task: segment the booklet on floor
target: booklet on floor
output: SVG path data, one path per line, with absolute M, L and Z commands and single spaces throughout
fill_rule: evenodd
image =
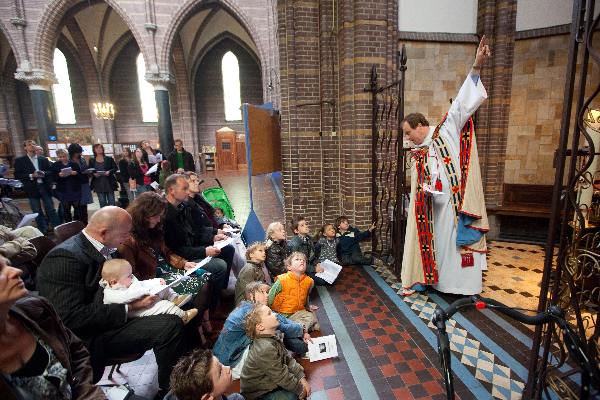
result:
M 313 362 L 335 357 L 338 357 L 337 342 L 335 335 L 330 335 L 326 336 L 318 337 L 313 337 L 311 342 L 308 343 L 308 353 L 310 362 Z
M 316 276 L 321 278 L 330 284 L 332 284 L 337 278 L 342 269 L 342 266 L 326 259 L 325 261 L 320 262 L 321 267 L 323 267 L 325 271 L 315 274 Z

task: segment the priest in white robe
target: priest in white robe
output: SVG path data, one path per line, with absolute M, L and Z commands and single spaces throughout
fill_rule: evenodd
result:
M 409 296 L 416 290 L 423 290 L 425 285 L 431 285 L 441 292 L 466 295 L 479 294 L 482 289 L 482 270 L 487 268 L 485 234 L 489 228 L 486 212 L 472 115 L 488 96 L 479 76 L 482 65 L 491 53 L 484 36 L 479 44 L 473 66 L 442 122 L 433 128 L 421 113 L 410 114 L 402 122 L 402 128 L 405 138 L 412 142 L 410 154 L 411 160 L 411 190 L 401 275 L 404 294 Z

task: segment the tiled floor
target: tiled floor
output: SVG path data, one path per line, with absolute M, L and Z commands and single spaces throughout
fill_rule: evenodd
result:
M 312 303 L 319 306 L 318 314 L 322 335 L 335 334 L 338 341 L 339 358 L 310 364 L 307 360 L 300 360 L 306 371 L 313 391 L 312 399 L 357 399 L 361 398 L 400 399 L 445 399 L 445 391 L 438 364 L 434 329 L 430 322 L 431 316 L 437 304 L 444 305 L 457 298 L 435 292 L 405 297 L 397 294 L 398 282 L 386 268 L 345 268 L 334 286 L 317 290 Z M 532 333 L 525 328 L 509 322 L 489 310 L 484 313 L 473 310 L 467 310 L 456 315 L 448 328 L 453 356 L 458 364 L 454 366 L 456 396 L 461 399 L 489 398 L 508 399 L 519 399 L 527 376 L 526 368 Z M 151 396 L 156 389 L 155 378 L 156 368 L 150 351 L 142 360 L 122 368 L 139 396 Z M 490 260 L 501 260 L 515 250 L 506 249 L 512 245 L 497 243 L 492 247 Z M 486 289 L 486 295 L 496 297 L 498 290 Z M 240 388 L 236 382 L 231 390 Z M 532 269 L 538 265 L 532 262 Z M 497 265 L 489 269 L 503 267 Z
M 313 303 L 319 306 L 318 315 L 322 335 L 335 334 L 338 341 L 339 358 L 313 363 L 301 359 L 313 391 L 312 399 L 445 399 L 445 391 L 438 364 L 435 330 L 430 322 L 433 311 L 439 305 L 443 307 L 458 297 L 433 291 L 404 298 L 398 294 L 399 282 L 387 268 L 345 268 L 334 286 L 315 290 Z M 519 399 L 527 376 L 527 362 L 530 356 L 531 330 L 508 320 L 492 311 L 461 310 L 448 325 L 453 361 L 457 397 L 461 399 Z M 544 258 L 543 247 L 503 242 L 492 242 L 488 259 L 489 270 L 484 274 L 484 295 L 513 306 L 536 309 Z M 263 227 L 276 220 L 283 221 L 283 211 L 273 179 L 268 175 L 253 177 L 254 209 Z M 156 365 L 152 352 L 148 352 L 142 359 L 124 366 L 113 376 L 117 380 L 127 379 L 139 397 L 152 398 L 156 390 Z M 238 221 L 243 225 L 250 210 L 248 178 L 244 172 L 219 173 L 219 178 L 229 196 Z M 215 186 L 210 176 L 205 176 L 205 187 Z M 235 383 L 231 390 L 239 390 L 239 383 Z M 89 207 L 92 212 L 98 205 Z

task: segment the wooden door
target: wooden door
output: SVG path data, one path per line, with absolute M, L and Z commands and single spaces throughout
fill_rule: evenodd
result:
M 238 170 L 247 170 L 246 151 L 245 134 L 236 134 L 237 163 Z
M 216 148 L 217 170 L 237 170 L 237 162 L 236 139 L 235 131 L 223 131 L 219 130 L 216 134 Z

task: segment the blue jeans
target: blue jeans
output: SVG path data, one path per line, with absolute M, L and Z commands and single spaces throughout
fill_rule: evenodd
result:
M 39 197 L 28 198 L 32 213 L 38 213 L 36 220 L 39 230 L 44 233 L 48 230 L 48 224 L 46 217 L 53 227 L 60 225 L 60 221 L 56 212 L 52 198 L 43 185 L 38 185 L 38 190 L 41 196 Z M 46 215 L 45 217 L 42 211 L 42 202 Z
M 282 389 L 277 389 L 275 390 L 270 392 L 259 398 L 262 400 L 298 400 L 299 396 L 296 394 L 292 392 Z
M 108 205 L 113 206 L 115 205 L 115 201 L 114 192 L 97 192 L 97 194 L 99 202 L 101 208 L 106 206 Z

